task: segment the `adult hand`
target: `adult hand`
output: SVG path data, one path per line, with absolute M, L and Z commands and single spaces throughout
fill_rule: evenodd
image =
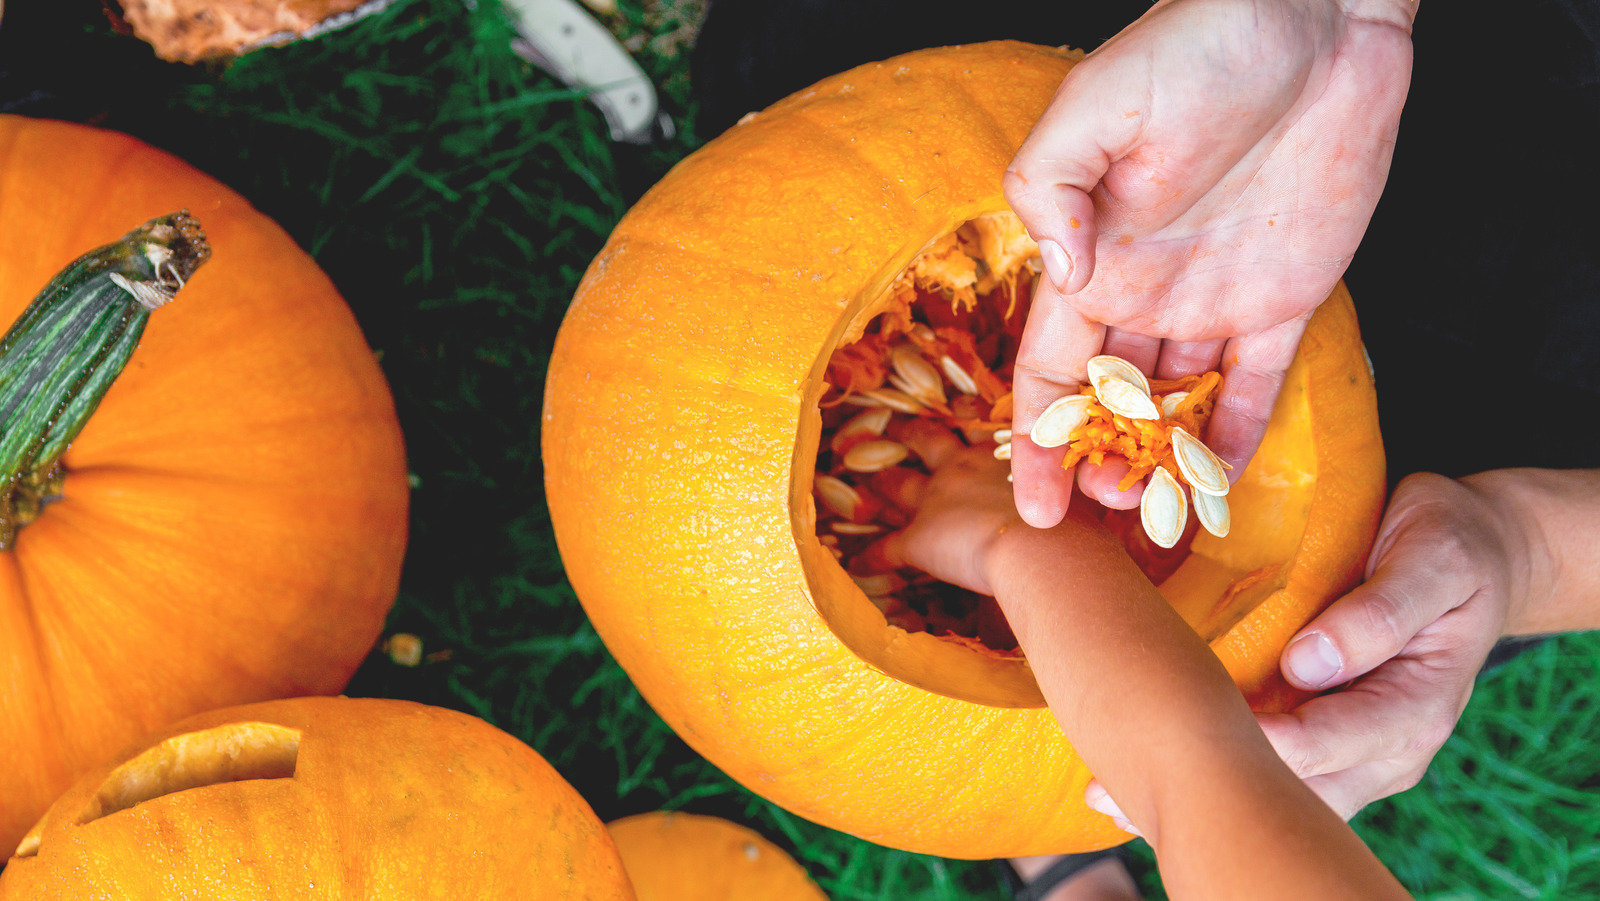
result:
M 1050 527 L 1064 516 L 1072 485 L 1059 449 L 1038 448 L 1026 437 L 1039 413 L 1053 400 L 1078 388 L 1089 356 L 1114 353 L 1165 379 L 1221 367 L 1226 380 L 1205 440 L 1238 474 L 1257 448 L 1307 319 L 1343 273 L 1372 214 L 1387 175 L 1411 68 L 1410 26 L 1417 5 L 1407 0 L 1165 0 L 1074 67 L 1015 158 L 1003 181 L 1007 200 L 1040 245 L 1046 278 L 1040 279 L 1017 359 L 1012 473 L 1017 510 L 1032 526 Z M 1143 489 L 1115 490 L 1124 469 L 1084 467 L 1078 477 L 1084 492 L 1115 508 L 1135 506 Z
M 1282 673 L 1295 686 L 1315 691 L 1355 680 L 1347 689 L 1311 699 L 1289 714 L 1258 714 L 1259 723 L 1288 766 L 1346 820 L 1370 802 L 1414 786 L 1459 719 L 1486 655 L 1505 629 L 1513 601 L 1529 596 L 1529 573 L 1536 571 L 1525 535 L 1518 532 L 1518 518 L 1496 487 L 1510 477 L 1503 471 L 1456 481 L 1432 474 L 1413 475 L 1400 483 L 1385 515 L 1367 567 L 1367 581 L 1327 609 L 1292 640 L 1282 656 Z

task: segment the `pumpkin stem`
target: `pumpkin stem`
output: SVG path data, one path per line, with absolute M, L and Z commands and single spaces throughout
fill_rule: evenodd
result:
M 12 548 L 17 530 L 34 518 L 60 491 L 64 474 L 58 460 L 89 419 L 133 353 L 151 312 L 171 300 L 212 252 L 198 221 L 185 210 L 149 221 L 112 244 L 93 250 L 73 262 L 46 286 L 0 340 L 0 551 Z

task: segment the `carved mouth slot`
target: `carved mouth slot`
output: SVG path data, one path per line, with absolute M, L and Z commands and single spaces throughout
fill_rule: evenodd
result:
M 296 770 L 301 733 L 295 729 L 268 723 L 236 723 L 171 738 L 124 763 L 111 773 L 76 821 L 81 825 L 167 795 L 210 785 L 251 780 L 292 778 Z

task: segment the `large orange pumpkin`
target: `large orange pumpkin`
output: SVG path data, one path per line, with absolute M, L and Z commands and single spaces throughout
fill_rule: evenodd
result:
M 677 812 L 659 811 L 622 818 L 607 824 L 639 901 L 827 901 L 826 895 L 791 856 L 753 830 L 721 818 Z
M 387 386 L 354 319 L 328 279 L 280 228 L 226 188 L 170 156 L 121 135 L 68 124 L 0 116 L 0 322 L 10 323 L 69 262 L 153 217 L 186 207 L 198 218 L 214 252 L 169 305 L 154 312 L 126 368 L 62 458 L 37 518 L 17 529 L 13 548 L 0 552 L 0 844 L 8 849 L 75 777 L 142 733 L 198 711 L 287 695 L 339 692 L 375 640 L 396 591 L 406 532 L 407 485 L 402 443 Z M 10 384 L 7 403 L 29 393 Z
M 1070 53 L 1010 42 L 919 52 L 836 75 L 755 115 L 680 164 L 623 219 L 583 280 L 556 344 L 546 393 L 543 444 L 550 506 L 567 572 L 597 630 L 648 701 L 687 742 L 750 789 L 807 818 L 886 845 L 954 857 L 981 858 L 1091 849 L 1127 839 L 1081 801 L 1089 775 L 1045 708 L 1025 659 L 891 626 L 818 540 L 813 486 L 826 370 L 834 352 L 894 305 L 901 273 L 978 217 L 1009 216 L 999 182 L 1009 159 L 1073 63 Z M 1209 643 L 1256 707 L 1281 710 L 1296 699 L 1278 674 L 1278 653 L 1295 631 L 1358 579 L 1381 512 L 1385 474 L 1372 385 L 1348 295 L 1341 286 L 1311 322 L 1261 450 L 1230 494 L 1234 529 L 1227 539 L 1200 534 L 1161 591 Z
M 91 771 L 58 800 L 25 839 L 0 876 L 0 899 L 38 901 L 103 897 L 132 901 L 198 897 L 223 901 L 271 898 L 555 899 L 621 901 L 634 898 L 613 843 L 587 803 L 532 749 L 475 717 L 405 701 L 338 698 L 306 698 L 235 707 L 193 717 L 141 740 L 114 760 Z

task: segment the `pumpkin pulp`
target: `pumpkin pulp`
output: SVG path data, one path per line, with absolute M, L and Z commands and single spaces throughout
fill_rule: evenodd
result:
M 79 434 L 135 350 L 152 311 L 167 303 L 211 254 L 199 222 L 184 210 L 146 222 L 116 242 L 84 254 L 51 280 L 0 340 L 0 551 L 11 550 L 17 530 L 33 520 L 60 490 L 65 475 L 58 462 L 72 440 Z
M 801 483 L 800 458 L 815 460 L 812 504 L 798 504 L 796 530 L 821 614 L 849 648 L 893 677 L 948 696 L 999 706 L 1039 706 L 1044 702 L 996 602 L 911 569 L 891 570 L 874 556 L 874 544 L 890 530 L 907 526 L 910 515 L 889 500 L 902 466 L 927 471 L 892 438 L 896 422 L 923 415 L 945 423 L 970 445 L 994 447 L 998 457 L 1008 455 L 1012 371 L 1038 267 L 1037 249 L 1014 215 L 1007 211 L 973 218 L 924 247 L 878 298 L 858 310 L 838 342 L 824 352 L 814 410 L 821 432 L 797 454 L 796 483 Z M 1263 558 L 1238 542 L 1201 533 L 1193 516 L 1174 548 L 1160 548 L 1143 533 L 1138 510 L 1111 510 L 1081 502 L 1124 542 L 1134 560 L 1203 637 L 1214 639 L 1284 584 L 1288 561 L 1304 532 L 1315 475 L 1281 445 L 1302 446 L 1310 440 L 1309 419 L 1290 401 L 1279 410 L 1278 439 L 1262 447 L 1275 510 L 1291 514 L 1274 520 L 1275 539 L 1263 545 L 1283 552 Z M 1201 436 L 1222 383 L 1218 372 L 1150 383 L 1152 395 L 1175 395 L 1172 412 L 1158 421 L 1130 420 L 1095 405 L 1066 448 L 1063 466 L 1120 456 L 1131 466 L 1124 489 L 1161 467 L 1180 477 L 1170 446 L 1171 425 Z M 1260 476 L 1242 481 L 1244 504 L 1258 502 L 1265 486 Z M 903 359 L 910 349 L 935 368 Z M 1262 529 L 1245 527 L 1260 548 Z M 830 559 L 805 551 L 814 542 Z M 1290 463 L 1297 477 L 1285 480 L 1282 470 Z

